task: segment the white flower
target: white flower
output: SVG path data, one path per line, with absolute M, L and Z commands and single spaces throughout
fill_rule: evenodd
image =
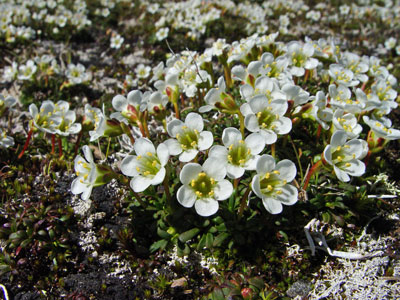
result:
M 18 65 L 16 62 L 12 62 L 12 65 L 10 66 L 5 67 L 4 71 L 4 75 L 3 76 L 4 80 L 8 82 L 13 80 L 17 77 L 18 73 Z
M 158 30 L 156 33 L 156 39 L 159 41 L 161 41 L 167 38 L 169 33 L 169 28 L 167 27 L 163 27 L 159 29 Z
M 84 108 L 83 125 L 86 130 L 90 130 L 95 128 L 97 123 L 97 127 L 100 121 L 100 116 L 104 115 L 103 114 L 101 110 L 99 108 L 93 107 L 89 104 L 86 104 Z
M 5 98 L 4 97 L 1 93 L 0 96 L 0 118 L 6 110 L 11 108 L 16 105 L 17 101 L 14 97 L 9 96 Z
M 223 76 L 221 76 L 218 80 L 217 85 L 216 87 L 209 90 L 204 98 L 205 103 L 207 104 L 199 108 L 199 112 L 202 113 L 207 112 L 211 110 L 216 107 L 215 105 L 219 102 L 223 102 L 223 99 L 228 96 L 225 92 L 226 86 L 225 81 Z
M 311 99 L 316 99 L 312 102 L 313 106 L 311 113 L 318 123 L 326 130 L 330 129 L 330 124 L 327 122 L 331 122 L 333 114 L 332 109 L 327 107 L 327 100 L 325 95 L 322 91 L 318 91 L 315 97 L 311 97 Z
M 287 44 L 287 57 L 291 65 L 290 69 L 290 73 L 295 76 L 299 77 L 305 75 L 305 69 L 315 69 L 318 65 L 318 60 L 312 57 L 314 53 L 314 48 L 311 44 L 307 43 L 302 46 L 299 42 L 293 41 Z
M 395 48 L 396 46 L 397 41 L 396 38 L 392 37 L 389 37 L 385 42 L 384 44 L 386 49 L 390 50 Z
M 124 42 L 124 38 L 118 34 L 116 34 L 112 36 L 110 40 L 110 47 L 115 49 L 119 49 L 123 43 Z
M 57 126 L 61 125 L 61 118 L 55 113 L 56 109 L 54 104 L 51 100 L 47 100 L 42 103 L 39 111 L 36 105 L 32 103 L 29 107 L 29 112 L 33 119 L 34 126 L 40 130 L 51 134 L 55 134 Z
M 362 176 L 365 172 L 365 164 L 361 160 L 365 154 L 364 150 L 365 146 L 362 140 L 357 139 L 353 139 L 347 142 L 347 134 L 344 130 L 339 130 L 334 132 L 331 138 L 330 144 L 325 147 L 323 154 L 324 159 L 329 165 L 333 166 L 335 174 L 340 181 L 346 182 L 350 181 L 350 176 Z
M 395 140 L 400 139 L 400 130 L 395 129 L 391 128 L 392 124 L 391 120 L 383 117 L 379 120 L 370 119 L 367 115 L 363 117 L 364 122 L 368 125 L 375 134 L 378 137 L 383 138 L 389 140 Z
M 222 39 L 220 38 L 212 44 L 212 55 L 215 56 L 219 56 L 223 54 L 224 50 L 226 50 L 230 47 L 229 44 L 227 44 L 225 39 Z
M 3 149 L 10 147 L 14 145 L 14 139 L 11 137 L 7 136 L 5 131 L 2 131 L 2 129 L 0 129 L 0 148 L 4 148 Z
M 194 206 L 197 213 L 202 216 L 209 216 L 214 214 L 218 211 L 219 205 L 218 201 L 224 200 L 230 197 L 233 191 L 233 186 L 228 180 L 224 179 L 226 175 L 226 170 L 222 162 L 214 158 L 208 158 L 202 166 L 196 163 L 189 163 L 184 166 L 180 174 L 180 180 L 183 185 L 178 189 L 177 196 L 178 202 L 185 207 L 189 208 Z
M 257 95 L 251 99 L 248 103 L 243 104 L 240 108 L 241 113 L 245 116 L 245 127 L 251 132 L 260 132 L 264 137 L 265 143 L 269 145 L 275 143 L 277 139 L 277 135 L 283 135 L 289 133 L 292 127 L 292 123 L 290 119 L 284 116 L 288 108 L 288 104 L 286 100 L 268 100 L 266 96 L 262 95 Z
M 357 85 L 361 82 L 359 80 L 355 80 L 354 77 L 354 73 L 350 70 L 345 68 L 343 65 L 339 64 L 332 64 L 329 66 L 329 70 L 328 72 L 330 77 L 339 85 L 343 85 L 347 87 L 352 87 Z
M 362 127 L 359 123 L 358 125 L 357 119 L 354 115 L 350 113 L 346 113 L 341 109 L 337 109 L 334 114 L 333 117 L 332 122 L 336 130 L 344 130 L 346 133 L 349 139 L 357 138 L 362 131 Z
M 148 78 L 150 74 L 151 68 L 150 66 L 146 66 L 143 64 L 139 64 L 135 69 L 136 76 L 139 78 L 144 79 Z
M 72 183 L 71 188 L 71 192 L 74 194 L 82 194 L 81 197 L 82 200 L 88 200 L 91 194 L 92 190 L 95 185 L 96 178 L 99 176 L 97 170 L 95 162 L 94 164 L 92 153 L 88 145 L 82 146 L 85 158 L 84 158 L 79 155 L 77 155 L 74 162 L 74 166 L 77 177 Z
M 169 156 L 168 149 L 165 144 L 161 143 L 156 150 L 152 142 L 146 138 L 139 138 L 133 145 L 136 155 L 127 155 L 121 163 L 121 170 L 123 174 L 134 178 L 130 182 L 131 188 L 136 192 L 141 192 L 148 188 L 151 185 L 158 185 L 163 181 L 166 173 L 165 165 L 167 164 Z
M 254 84 L 254 88 L 249 84 L 243 84 L 240 88 L 240 93 L 242 98 L 248 102 L 257 95 L 262 95 L 266 97 L 268 101 L 279 99 L 286 99 L 286 95 L 279 89 L 277 80 L 273 78 L 270 78 L 266 76 L 261 76 L 256 79 Z
M 56 133 L 56 134 L 64 136 L 67 136 L 71 134 L 75 134 L 81 131 L 82 126 L 78 123 L 74 123 L 76 119 L 76 115 L 75 111 L 69 110 L 69 103 L 65 101 L 61 100 L 55 104 L 55 110 L 53 114 L 59 118 L 60 118 L 60 120 L 59 124 L 55 127 Z
M 251 186 L 254 193 L 261 199 L 266 210 L 272 214 L 277 214 L 281 213 L 283 209 L 282 204 L 288 205 L 292 205 L 296 203 L 298 199 L 298 191 L 293 185 L 289 184 L 296 176 L 297 170 L 294 163 L 286 159 L 281 161 L 276 164 L 275 160 L 272 156 L 264 154 L 258 159 L 256 167 L 257 173 L 252 180 Z
M 20 65 L 18 69 L 18 79 L 21 80 L 30 80 L 33 76 L 35 73 L 37 69 L 37 67 L 33 60 L 28 60 L 26 64 L 24 65 Z
M 233 179 L 241 177 L 244 174 L 245 170 L 255 170 L 257 159 L 259 158 L 259 154 L 264 148 L 265 144 L 263 136 L 258 133 L 252 133 L 243 140 L 240 131 L 234 127 L 230 127 L 223 130 L 222 141 L 225 146 L 216 145 L 211 148 L 209 152 L 209 157 L 215 157 L 226 165 L 227 173 L 228 177 Z
M 189 113 L 186 117 L 185 122 L 176 119 L 167 124 L 167 129 L 168 133 L 173 139 L 165 141 L 171 155 L 179 155 L 179 160 L 182 162 L 188 162 L 195 158 L 198 152 L 210 148 L 213 142 L 213 136 L 211 132 L 207 131 L 203 131 L 204 125 L 202 117 L 196 113 Z
M 78 63 L 77 65 L 70 63 L 72 64 L 69 64 L 65 73 L 65 74 L 67 78 L 71 84 L 80 84 L 86 82 L 90 80 L 91 76 L 90 74 L 85 72 L 85 68 L 82 64 Z
M 355 100 L 352 99 L 352 95 L 350 89 L 343 85 L 336 86 L 335 84 L 331 84 L 329 87 L 330 102 L 331 106 L 335 109 L 343 109 L 344 111 L 356 114 L 360 113 L 362 109 L 364 109 L 366 105 L 365 101 L 364 101 L 359 97 Z
M 354 73 L 354 79 L 364 82 L 368 81 L 368 77 L 365 73 L 368 71 L 369 67 L 366 63 L 362 61 L 360 57 L 356 54 L 349 52 L 345 52 L 341 54 L 340 63 L 341 63 L 345 66 L 344 67 L 350 70 Z
M 109 117 L 114 118 L 122 122 L 135 124 L 138 120 L 140 111 L 143 111 L 147 106 L 148 99 L 151 93 L 148 91 L 143 94 L 140 90 L 133 90 L 128 93 L 127 98 L 121 95 L 117 95 L 112 99 L 112 103 L 113 107 L 117 112 L 112 113 Z

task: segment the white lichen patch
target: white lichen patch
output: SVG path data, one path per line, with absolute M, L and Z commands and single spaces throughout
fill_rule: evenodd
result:
M 390 280 L 400 275 L 400 264 L 399 260 L 392 261 L 388 256 L 372 257 L 366 260 L 353 260 L 338 258 L 336 264 L 332 264 L 331 259 L 328 257 L 326 262 L 319 271 L 321 277 L 314 282 L 314 288 L 308 295 L 309 299 L 358 299 L 362 300 L 371 299 L 395 299 L 399 297 L 400 293 L 400 282 L 397 280 Z M 360 252 L 366 254 L 386 249 L 388 244 L 392 243 L 392 238 L 388 237 L 381 237 L 376 240 L 371 237 L 371 235 L 366 235 L 363 242 L 353 249 L 349 249 L 349 251 Z M 390 263 L 394 269 L 393 277 L 389 278 L 384 275 Z
M 107 274 L 108 277 L 116 277 L 121 279 L 126 277 L 126 275 L 131 274 L 132 274 L 132 270 L 128 262 L 124 260 L 119 256 L 115 254 L 105 254 L 107 253 L 103 254 L 99 257 L 99 262 L 103 265 L 109 264 L 111 270 Z

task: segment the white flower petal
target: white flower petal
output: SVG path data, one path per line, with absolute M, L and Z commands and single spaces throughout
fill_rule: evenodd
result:
M 342 146 L 346 142 L 347 136 L 346 132 L 342 130 L 339 130 L 332 134 L 330 145 L 334 148 L 334 149 L 338 147 L 338 146 Z
M 214 145 L 209 151 L 208 157 L 212 157 L 217 158 L 217 159 L 226 163 L 227 161 L 228 150 L 224 147 L 220 145 Z
M 283 192 L 282 193 L 278 195 L 277 193 L 276 198 L 276 199 L 286 205 L 291 205 L 295 204 L 298 200 L 298 191 L 293 185 L 287 184 L 278 190 L 280 190 Z
M 180 204 L 185 207 L 189 208 L 193 206 L 197 198 L 197 197 L 193 190 L 189 187 L 184 185 L 179 188 L 177 192 L 177 199 Z
M 138 163 L 137 156 L 133 156 L 129 155 L 122 160 L 120 168 L 122 173 L 127 176 L 133 177 L 138 175 L 139 174 L 136 169 L 139 165 Z
M 334 164 L 334 170 L 336 175 L 339 180 L 343 182 L 347 182 L 350 181 L 350 178 L 348 174 L 344 171 L 340 169 L 336 166 Z
M 186 116 L 185 121 L 185 123 L 187 127 L 193 130 L 197 130 L 198 132 L 202 132 L 204 127 L 204 124 L 203 119 L 200 114 L 194 113 L 190 113 Z
M 86 145 L 82 147 L 82 150 L 87 161 L 89 162 L 93 162 L 93 156 L 89 146 Z
M 214 190 L 214 198 L 219 201 L 224 200 L 230 197 L 233 191 L 233 187 L 232 183 L 225 179 L 219 181 L 215 187 Z
M 279 171 L 280 172 L 279 177 L 281 180 L 285 180 L 288 182 L 290 182 L 296 177 L 297 171 L 295 164 L 291 161 L 286 159 L 283 160 L 278 162 L 275 169 Z
M 169 157 L 169 151 L 167 146 L 165 143 L 161 143 L 157 148 L 157 155 L 159 159 L 161 166 L 165 166 L 167 164 Z
M 203 164 L 202 168 L 207 175 L 213 178 L 217 181 L 219 181 L 226 177 L 226 169 L 224 163 L 215 158 L 211 157 L 209 157 Z
M 174 138 L 176 137 L 176 135 L 182 131 L 182 126 L 183 128 L 184 124 L 181 120 L 175 119 L 168 123 L 167 127 L 167 131 L 170 136 Z
M 187 163 L 189 164 L 185 164 L 180 173 L 180 180 L 182 184 L 187 185 L 194 179 L 195 179 L 199 176 L 197 175 L 202 172 L 202 166 L 196 163 Z
M 198 142 L 198 149 L 202 151 L 207 149 L 211 147 L 213 143 L 213 134 L 209 131 L 202 131 L 204 132 L 200 132 Z
M 140 138 L 136 140 L 133 146 L 135 151 L 138 156 L 141 155 L 146 155 L 146 153 L 151 152 L 149 153 L 155 154 L 155 148 L 153 144 L 149 139 L 145 138 Z
M 166 170 L 163 166 L 151 180 L 151 185 L 157 185 L 163 182 L 164 178 L 165 178 Z
M 182 152 L 179 157 L 179 161 L 184 162 L 188 162 L 194 159 L 199 151 L 195 149 L 190 149 Z
M 152 179 L 139 175 L 138 175 L 131 180 L 130 183 L 131 188 L 137 193 L 141 192 L 145 190 L 150 186 Z
M 260 129 L 259 125 L 258 120 L 255 114 L 247 114 L 245 118 L 245 125 L 246 129 L 247 129 L 251 132 L 259 132 L 260 130 Z
M 244 174 L 245 170 L 243 167 L 237 166 L 231 164 L 227 164 L 226 167 L 228 177 L 232 179 L 240 178 Z
M 246 137 L 245 142 L 246 146 L 251 150 L 251 154 L 254 155 L 259 154 L 265 147 L 265 141 L 263 135 L 259 133 L 253 133 Z
M 86 190 L 85 189 L 81 195 L 81 199 L 85 201 L 88 200 L 91 194 L 93 186 L 92 188 L 92 186 L 88 186 Z
M 240 131 L 236 128 L 230 127 L 229 128 L 225 128 L 222 135 L 222 141 L 225 147 L 228 147 L 238 141 L 242 140 L 242 136 Z
M 260 132 L 264 138 L 265 144 L 268 145 L 274 144 L 277 140 L 277 135 L 274 131 L 270 130 L 262 129 Z
M 126 110 L 128 103 L 127 99 L 124 96 L 120 95 L 116 95 L 112 100 L 112 105 L 115 110 L 120 112 Z
M 352 176 L 362 176 L 365 172 L 365 168 L 366 170 L 365 164 L 361 161 L 357 159 L 355 159 L 348 162 L 351 165 L 345 167 L 345 172 Z
M 83 178 L 79 177 L 75 179 L 74 179 L 71 185 L 71 192 L 76 195 L 76 194 L 80 194 L 84 192 L 88 187 L 87 188 L 87 184 L 83 183 L 80 180 Z
M 182 149 L 180 143 L 175 139 L 169 139 L 164 142 L 164 144 L 167 146 L 169 154 L 172 155 L 178 155 L 182 153 Z
M 260 157 L 257 162 L 256 168 L 257 172 L 257 174 L 262 174 L 262 175 L 268 172 L 270 172 L 274 170 L 276 165 L 275 160 L 271 155 L 265 154 L 261 156 Z
M 218 201 L 215 200 L 211 198 L 201 198 L 203 199 L 198 199 L 195 203 L 195 209 L 198 214 L 205 217 L 215 214 L 218 210 L 219 206 Z
M 263 197 L 262 200 L 264 206 L 267 211 L 272 214 L 278 214 L 282 212 L 283 208 L 281 202 L 273 198 L 267 197 Z

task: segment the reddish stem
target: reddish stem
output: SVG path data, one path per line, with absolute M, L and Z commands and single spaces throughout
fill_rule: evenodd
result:
M 51 141 L 52 147 L 51 154 L 54 154 L 55 150 L 55 136 L 53 133 L 51 136 Z
M 320 124 L 319 124 L 316 135 L 316 141 L 318 142 L 319 141 L 322 129 L 322 125 Z
M 59 152 L 59 156 L 62 157 L 63 153 L 62 146 L 62 142 L 60 137 L 58 137 L 58 142 Z
M 18 157 L 19 160 L 21 158 L 28 147 L 29 143 L 33 133 L 33 128 L 31 128 L 28 133 L 27 139 L 21 152 Z
M 305 190 L 307 189 L 308 185 L 312 175 L 319 169 L 322 164 L 322 159 L 321 159 L 311 167 L 311 168 L 308 172 L 306 176 L 306 178 L 302 189 Z

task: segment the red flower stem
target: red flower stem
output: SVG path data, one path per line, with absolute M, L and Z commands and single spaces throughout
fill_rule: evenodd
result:
M 316 135 L 316 141 L 318 142 L 319 141 L 322 130 L 322 126 L 323 125 L 319 124 Z
M 307 189 L 308 185 L 312 175 L 322 166 L 322 159 L 321 159 L 311 167 L 311 168 L 308 172 L 306 176 L 306 178 L 302 189 L 305 190 Z
M 55 136 L 53 133 L 51 136 L 51 141 L 52 147 L 51 154 L 54 154 L 55 150 Z
M 18 157 L 19 160 L 21 158 L 28 147 L 30 141 L 33 133 L 33 128 L 31 128 L 28 133 L 28 135 L 26 141 L 22 150 Z
M 62 146 L 62 142 L 60 137 L 58 137 L 58 142 L 59 152 L 59 156 L 62 157 L 63 153 Z

